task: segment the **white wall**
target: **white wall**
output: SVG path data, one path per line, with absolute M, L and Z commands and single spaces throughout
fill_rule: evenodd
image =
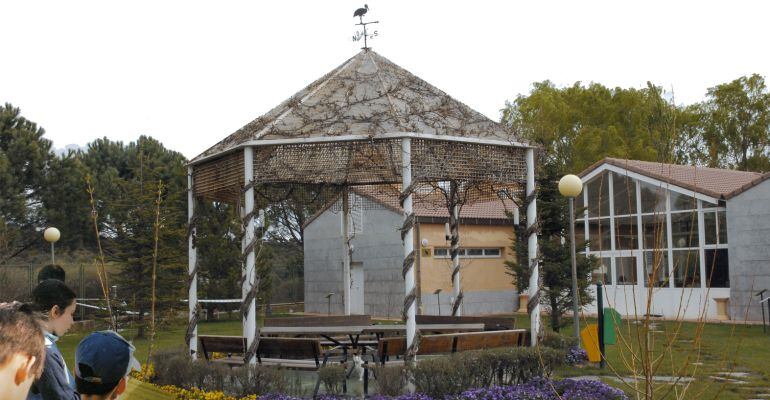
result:
M 680 319 L 695 320 L 704 317 L 708 319 L 716 319 L 717 310 L 715 298 L 730 298 L 730 288 L 713 288 L 709 289 L 691 288 L 654 288 L 652 294 L 651 313 L 663 315 L 666 319 Z M 604 306 L 615 308 L 621 315 L 643 317 L 647 312 L 648 288 L 632 285 L 610 285 L 604 287 Z M 596 302 L 584 308 L 587 313 L 597 313 Z M 595 297 L 595 286 L 592 286 L 592 292 Z

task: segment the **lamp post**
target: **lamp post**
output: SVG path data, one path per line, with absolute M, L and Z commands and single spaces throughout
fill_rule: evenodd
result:
M 439 317 L 441 315 L 440 302 L 440 295 L 441 291 L 443 290 L 439 288 L 434 291 L 434 295 L 436 295 L 437 299 L 438 313 Z M 763 307 L 763 311 L 764 313 L 764 309 Z
M 55 265 L 54 243 L 58 241 L 61 236 L 60 231 L 54 227 L 50 227 L 44 230 L 44 239 L 51 244 L 51 263 Z
M 569 200 L 569 219 L 570 245 L 572 276 L 573 313 L 574 328 L 575 335 L 578 340 L 578 346 L 580 342 L 579 321 L 579 301 L 577 277 L 576 255 L 576 251 L 574 227 L 574 198 L 582 193 L 582 182 L 579 177 L 572 174 L 568 174 L 561 178 L 558 185 L 559 192 Z

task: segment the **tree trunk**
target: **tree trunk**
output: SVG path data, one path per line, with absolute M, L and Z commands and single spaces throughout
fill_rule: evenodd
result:
M 146 327 L 144 323 L 144 310 L 141 306 L 138 311 L 139 313 L 137 323 L 138 326 L 136 338 L 141 339 L 145 338 L 145 329 Z
M 558 303 L 557 298 L 553 295 L 549 295 L 550 304 L 551 310 L 551 316 L 550 314 L 551 321 L 551 325 L 552 329 L 556 332 L 560 332 L 560 311 L 558 308 Z

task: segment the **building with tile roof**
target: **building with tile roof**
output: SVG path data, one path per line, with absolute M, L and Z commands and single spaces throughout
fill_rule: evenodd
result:
M 403 223 L 403 212 L 398 201 L 399 187 L 369 186 L 352 187 L 349 199 L 350 208 L 349 231 L 352 247 L 351 288 L 352 312 L 387 317 L 400 317 L 403 293 L 403 278 L 401 274 L 403 258 L 400 229 Z M 518 212 L 512 200 L 490 199 L 463 206 L 460 211 L 462 283 L 464 290 L 463 315 L 510 313 L 519 308 L 518 297 L 512 277 L 506 274 L 504 261 L 511 257 L 511 239 L 513 232 L 513 215 Z M 413 203 L 416 216 L 415 247 L 419 249 L 416 261 L 416 276 L 420 313 L 434 315 L 450 315 L 452 300 L 451 262 L 445 224 L 449 216 L 441 194 L 426 188 L 418 189 Z M 343 261 L 339 249 L 343 248 L 342 237 L 342 198 L 328 204 L 308 221 L 304 228 L 305 286 L 305 311 L 323 313 L 329 312 L 326 295 L 332 292 L 331 313 L 339 312 L 342 308 L 339 267 Z
M 579 174 L 584 184 L 583 194 L 577 199 L 576 231 L 578 243 L 586 243 L 583 252 L 600 258 L 602 267 L 594 273 L 594 279 L 603 281 L 606 286 L 605 301 L 625 315 L 643 315 L 649 313 L 669 318 L 699 319 L 703 314 L 707 319 L 761 320 L 761 309 L 755 294 L 764 288 L 770 290 L 770 204 L 770 174 L 612 158 L 604 158 Z M 650 311 L 644 308 L 651 293 L 653 297 Z

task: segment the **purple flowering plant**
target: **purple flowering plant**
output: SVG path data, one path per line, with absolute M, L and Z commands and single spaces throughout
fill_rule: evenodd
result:
M 576 346 L 569 348 L 566 354 L 565 361 L 566 365 L 574 365 L 586 363 L 588 360 L 587 352 L 583 349 Z
M 538 378 L 527 383 L 511 386 L 496 386 L 472 389 L 456 395 L 448 396 L 441 400 L 629 400 L 624 392 L 599 381 L 589 380 L 564 379 L 560 381 Z M 434 400 L 431 397 L 423 394 L 416 393 L 391 397 L 379 395 L 374 395 L 369 399 L 376 400 Z M 259 396 L 259 400 L 300 400 L 295 397 L 277 394 Z M 346 397 L 337 395 L 319 395 L 318 400 L 340 400 Z

